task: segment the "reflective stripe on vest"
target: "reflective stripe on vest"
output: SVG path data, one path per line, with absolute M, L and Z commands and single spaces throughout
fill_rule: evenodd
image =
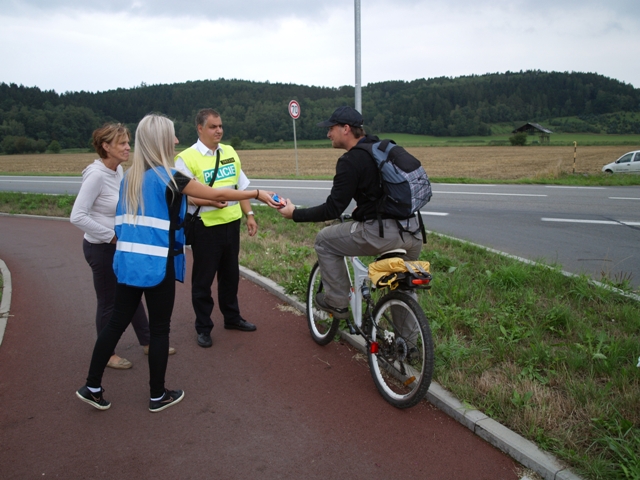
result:
M 144 201 L 144 215 L 139 214 L 135 217 L 125 212 L 123 200 L 126 194 L 124 180 L 120 190 L 120 199 L 116 210 L 115 231 L 118 239 L 113 264 L 113 268 L 119 283 L 140 287 L 152 287 L 161 283 L 166 275 L 166 267 L 169 256 L 173 254 L 176 280 L 183 281 L 186 268 L 184 249 L 184 233 L 182 229 L 172 230 L 169 209 L 165 195 L 170 180 L 165 170 L 149 169 L 144 175 L 142 192 Z M 183 221 L 186 208 L 186 196 L 181 195 L 180 211 L 177 220 L 179 224 Z M 172 233 L 174 237 L 174 252 L 170 252 Z
M 164 247 L 160 247 L 139 243 L 126 242 L 122 241 L 123 242 L 118 242 L 118 250 L 125 252 L 140 254 L 163 257 L 166 258 L 168 257 L 168 248 Z
M 213 188 L 235 188 L 239 180 L 241 168 L 241 164 L 238 156 L 234 149 L 229 145 L 219 144 L 222 151 L 218 173 Z M 216 164 L 216 157 L 203 155 L 195 148 L 191 147 L 186 149 L 176 156 L 181 158 L 189 169 L 201 183 L 208 186 Z M 242 216 L 242 211 L 239 202 L 224 208 L 212 210 L 201 211 L 199 215 L 204 225 L 208 227 L 210 226 L 224 224 L 240 219 Z

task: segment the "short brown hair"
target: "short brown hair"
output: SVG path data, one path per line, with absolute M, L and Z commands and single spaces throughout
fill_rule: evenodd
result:
M 130 141 L 131 137 L 130 133 L 127 127 L 120 123 L 107 123 L 94 131 L 92 135 L 92 142 L 94 147 L 100 158 L 105 159 L 108 155 L 102 145 L 104 143 L 110 144 L 115 140 L 117 141 L 126 136 L 128 141 Z
M 212 116 L 216 118 L 220 118 L 220 114 L 215 110 L 211 108 L 200 109 L 195 118 L 195 123 L 196 127 L 200 126 L 200 125 L 204 127 L 209 116 Z
M 353 135 L 356 139 L 358 139 L 362 137 L 366 134 L 364 128 L 365 127 L 357 127 L 349 125 L 350 129 L 350 130 Z M 338 124 L 343 126 L 346 124 Z

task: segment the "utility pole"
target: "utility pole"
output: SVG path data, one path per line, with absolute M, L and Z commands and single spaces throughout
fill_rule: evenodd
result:
M 361 15 L 360 0 L 354 0 L 355 4 L 354 6 L 355 16 L 355 109 L 362 114 L 361 82 Z

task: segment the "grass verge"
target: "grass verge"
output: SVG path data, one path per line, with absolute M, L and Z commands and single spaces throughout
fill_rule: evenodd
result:
M 639 354 L 640 310 L 636 301 L 592 284 L 587 277 L 566 277 L 557 268 L 528 265 L 449 238 L 430 235 L 428 244 L 423 248 L 421 259 L 431 262 L 434 277 L 432 290 L 419 295 L 421 305 L 429 318 L 436 348 L 435 379 L 467 405 L 478 409 L 567 462 L 576 472 L 590 479 L 640 479 L 640 370 L 637 366 Z M 251 238 L 242 230 L 241 264 L 281 284 L 288 293 L 303 299 L 311 266 L 315 262 L 314 239 L 323 224 L 297 224 L 283 219 L 273 209 L 257 208 L 259 233 Z M 8 194 L 0 193 L 0 206 L 11 213 L 32 213 L 63 215 L 51 196 L 16 194 L 7 201 Z M 44 207 L 28 197 L 35 197 L 54 206 Z M 62 200 L 68 214 L 73 199 Z
M 75 200 L 76 195 L 57 195 L 35 194 L 27 194 L 12 192 L 0 192 L 0 212 L 5 213 L 69 217 Z

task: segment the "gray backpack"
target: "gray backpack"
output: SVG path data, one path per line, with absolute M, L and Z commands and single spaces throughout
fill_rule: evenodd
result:
M 409 153 L 402 147 L 397 145 L 391 140 L 384 140 L 374 143 L 358 143 L 356 147 L 367 151 L 371 156 L 378 166 L 381 186 L 383 193 L 382 197 L 378 199 L 371 199 L 377 201 L 376 207 L 380 228 L 380 236 L 384 238 L 382 223 L 382 216 L 399 220 L 410 218 L 417 213 L 424 243 L 426 243 L 426 234 L 419 210 L 429 202 L 432 196 L 431 184 L 427 174 L 419 160 Z M 418 232 L 409 232 L 413 234 Z

